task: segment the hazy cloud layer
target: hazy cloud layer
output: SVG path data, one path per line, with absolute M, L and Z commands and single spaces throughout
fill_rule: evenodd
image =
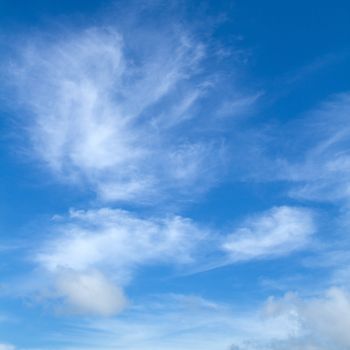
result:
M 113 346 L 119 349 L 147 349 L 167 350 L 200 348 L 206 350 L 210 350 L 214 348 L 225 350 L 275 350 L 279 349 L 288 350 L 346 350 L 349 346 L 349 340 L 348 330 L 350 318 L 350 302 L 349 295 L 345 290 L 334 288 L 311 297 L 302 298 L 293 293 L 287 293 L 281 298 L 271 297 L 265 302 L 259 306 L 241 311 L 239 305 L 218 303 L 193 295 L 164 295 L 145 300 L 140 304 L 133 305 L 122 317 L 111 319 L 91 319 L 79 324 L 77 329 L 73 323 L 69 334 L 61 336 L 61 341 L 67 342 L 71 345 L 67 347 L 61 346 L 59 350 L 106 348 Z M 84 344 L 82 347 L 81 336 L 82 329 L 85 335 Z

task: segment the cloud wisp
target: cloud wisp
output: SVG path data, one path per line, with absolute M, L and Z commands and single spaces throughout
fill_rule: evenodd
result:
M 191 251 L 195 244 L 205 238 L 205 232 L 201 231 L 191 220 L 176 216 L 163 219 L 141 218 L 131 213 L 121 210 L 104 208 L 95 210 L 83 211 L 71 211 L 67 222 L 58 227 L 55 238 L 42 248 L 42 252 L 37 255 L 37 261 L 51 271 L 61 267 L 82 271 L 93 266 L 106 265 L 117 268 L 130 267 L 149 262 L 161 260 L 172 260 L 176 262 L 183 263 L 191 261 Z
M 159 200 L 168 193 L 180 194 L 199 192 L 215 179 L 213 175 L 223 156 L 220 143 L 193 136 L 193 132 L 183 127 L 184 123 L 198 116 L 192 109 L 211 86 L 208 77 L 200 77 L 200 65 L 207 52 L 203 45 L 181 30 L 167 31 L 162 34 L 145 31 L 142 35 L 142 44 L 137 40 L 125 40 L 123 33 L 110 26 L 106 27 L 95 27 L 63 34 L 39 35 L 17 49 L 7 72 L 13 82 L 16 98 L 23 108 L 20 113 L 26 115 L 26 121 L 22 120 L 31 140 L 30 148 L 38 159 L 59 179 L 91 187 L 103 201 L 135 202 L 142 203 Z
M 309 209 L 283 206 L 284 207 L 275 207 L 264 213 L 247 219 L 245 223 L 228 236 L 222 248 L 230 254 L 232 261 L 240 261 L 280 256 L 288 254 L 306 246 L 311 236 L 315 233 L 316 229 L 312 213 Z
M 314 141 L 314 145 L 306 152 L 304 162 L 295 166 L 292 173 L 297 181 L 302 183 L 291 190 L 290 195 L 296 198 L 320 201 L 341 202 L 348 202 L 349 190 L 350 159 L 348 150 L 350 142 L 350 125 L 348 120 L 348 116 L 350 112 L 350 93 L 344 93 L 332 97 L 318 108 L 310 113 L 309 126 L 307 130 L 307 137 Z
M 251 139 L 257 139 L 246 146 L 248 154 L 245 175 L 241 176 L 260 182 L 284 182 L 287 186 L 287 193 L 291 198 L 301 201 L 325 202 L 344 205 L 348 203 L 349 193 L 349 163 L 350 126 L 348 116 L 350 112 L 350 92 L 343 92 L 329 97 L 317 106 L 292 120 L 269 128 L 266 132 L 252 132 Z

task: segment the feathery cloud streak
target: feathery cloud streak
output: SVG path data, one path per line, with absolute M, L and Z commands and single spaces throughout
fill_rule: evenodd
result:
M 273 256 L 285 255 L 306 245 L 310 237 L 316 230 L 312 212 L 308 209 L 291 207 L 283 206 L 285 207 L 275 207 L 264 213 L 250 218 L 240 227 L 227 237 L 227 239 L 222 248 L 229 253 L 233 261 L 248 260 Z
M 157 35 L 144 33 L 144 45 L 124 41 L 123 34 L 110 27 L 97 27 L 63 35 L 39 36 L 17 50 L 14 62 L 9 69 L 9 74 L 14 82 L 16 94 L 20 100 L 28 119 L 25 123 L 36 156 L 61 180 L 87 184 L 95 190 L 101 199 L 109 201 L 133 201 L 144 202 L 161 197 L 170 191 L 200 192 L 200 187 L 213 180 L 211 175 L 220 161 L 220 145 L 191 137 L 191 132 L 177 132 L 178 126 L 195 115 L 190 110 L 209 86 L 207 78 L 199 78 L 198 72 L 205 53 L 205 47 L 180 30 Z M 194 189 L 194 183 L 201 184 Z

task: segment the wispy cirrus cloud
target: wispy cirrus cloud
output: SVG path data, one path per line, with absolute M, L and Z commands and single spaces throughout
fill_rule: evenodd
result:
M 300 181 L 300 185 L 291 190 L 290 194 L 294 197 L 304 199 L 327 201 L 335 202 L 340 201 L 348 202 L 349 188 L 350 185 L 348 179 L 350 171 L 350 159 L 348 149 L 350 142 L 350 126 L 348 118 L 350 110 L 350 93 L 344 93 L 332 97 L 318 108 L 310 113 L 305 136 L 310 138 L 314 143 L 305 153 L 304 161 L 291 166 L 291 173 L 297 182 Z
M 249 153 L 247 159 L 249 169 L 246 173 L 247 177 L 259 181 L 281 181 L 286 183 L 288 195 L 294 199 L 327 202 L 339 204 L 348 202 L 349 186 L 349 158 L 350 126 L 348 117 L 350 110 L 350 95 L 348 91 L 330 96 L 321 103 L 293 120 L 278 125 L 272 126 L 263 132 L 251 135 L 258 141 L 253 141 L 247 148 Z
M 316 229 L 313 214 L 309 209 L 294 207 L 283 206 L 273 208 L 266 212 L 249 218 L 231 234 L 226 239 L 223 248 L 231 257 L 232 261 L 240 261 L 285 255 L 306 246 L 311 236 L 315 233 Z
M 313 239 L 318 229 L 316 222 L 316 212 L 310 208 L 290 206 L 280 206 L 278 207 L 273 207 L 265 211 L 256 213 L 244 218 L 230 231 L 219 232 L 211 231 L 211 237 L 212 241 L 209 245 L 211 254 L 207 254 L 204 261 L 197 265 L 192 272 L 194 273 L 206 271 L 238 263 L 253 261 L 271 259 L 276 259 L 284 256 L 288 256 L 296 252 L 309 248 L 313 246 Z
M 154 218 L 143 218 L 123 210 L 104 208 L 95 210 L 81 211 L 71 211 L 67 219 L 63 218 L 63 222 L 57 225 L 55 238 L 48 241 L 48 243 L 43 245 L 37 256 L 37 261 L 51 271 L 61 267 L 82 271 L 93 266 L 106 265 L 117 268 L 131 267 L 150 262 L 162 260 L 171 260 L 175 262 L 184 263 L 191 261 L 191 252 L 197 242 L 205 238 L 206 233 L 197 226 L 189 219 L 178 216 L 170 216 L 162 219 Z
M 209 78 L 199 74 L 202 62 L 207 53 L 205 46 L 184 31 L 179 29 L 151 32 L 144 31 L 139 39 L 126 40 L 122 31 L 111 26 L 100 26 L 59 34 L 37 35 L 16 49 L 7 73 L 13 83 L 15 96 L 23 108 L 21 112 L 27 116 L 21 120 L 31 140 L 29 155 L 38 159 L 59 179 L 85 185 L 94 190 L 102 200 L 142 202 L 158 200 L 168 193 L 180 194 L 199 192 L 214 180 L 214 175 L 224 159 L 220 140 L 215 141 L 193 136 L 194 132 L 185 128 L 183 124 L 199 116 L 194 107 L 213 85 Z M 202 124 L 210 116 L 202 116 Z
M 44 272 L 48 283 L 34 287 L 50 291 L 43 294 L 44 298 L 55 300 L 63 299 L 67 309 L 71 308 L 72 312 L 93 313 L 106 316 L 119 312 L 127 303 L 122 289 L 131 283 L 135 271 L 151 265 L 171 265 L 179 267 L 191 273 L 210 269 L 243 261 L 249 261 L 257 259 L 268 259 L 290 254 L 306 247 L 315 231 L 314 215 L 308 208 L 286 207 L 277 207 L 247 219 L 233 232 L 229 233 L 211 230 L 187 218 L 176 216 L 146 218 L 124 210 L 104 208 L 85 211 L 72 210 L 68 217 L 57 217 L 49 238 L 42 242 L 36 251 L 34 259 L 38 267 Z
M 283 206 L 285 207 L 275 207 L 264 213 L 254 216 L 246 220 L 246 222 L 227 237 L 226 241 L 223 245 L 223 249 L 228 252 L 233 261 L 257 259 L 266 257 L 284 255 L 304 247 L 309 240 L 310 237 L 316 230 L 312 212 L 308 209 Z
M 260 317 L 261 309 L 250 312 L 243 312 L 236 310 L 233 306 L 214 302 L 196 295 L 190 295 L 169 294 L 155 296 L 144 299 L 134 305 L 120 317 L 112 319 L 89 319 L 72 322 L 67 326 L 67 332 L 54 339 L 69 345 L 59 347 L 60 350 L 96 349 L 114 347 L 122 349 L 159 349 L 173 350 L 181 348 L 186 349 L 201 348 L 206 350 L 215 347 L 225 350 L 230 348 L 232 342 L 241 344 L 247 340 L 258 341 L 262 345 L 269 340 L 288 336 L 289 329 L 283 329 L 280 320 L 264 319 Z M 275 326 L 279 323 L 279 327 Z

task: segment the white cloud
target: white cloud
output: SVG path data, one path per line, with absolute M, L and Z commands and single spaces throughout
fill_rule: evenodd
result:
M 87 184 L 95 190 L 101 199 L 109 201 L 133 201 L 142 202 L 161 197 L 165 192 L 184 189 L 193 194 L 195 183 L 204 186 L 214 179 L 209 175 L 220 161 L 218 146 L 191 138 L 191 132 L 179 133 L 175 129 L 184 121 L 195 116 L 189 112 L 208 86 L 196 78 L 197 69 L 205 53 L 205 47 L 179 30 L 142 33 L 142 44 L 137 40 L 125 41 L 121 33 L 112 28 L 100 27 L 66 33 L 64 36 L 42 35 L 32 39 L 28 45 L 21 45 L 9 73 L 17 91 L 17 96 L 27 116 L 27 121 L 22 121 L 29 133 L 36 156 L 61 180 Z
M 326 201 L 335 203 L 348 202 L 350 191 L 349 177 L 350 173 L 350 156 L 348 151 L 350 143 L 350 125 L 348 116 L 350 112 L 350 93 L 342 93 L 330 97 L 317 107 L 305 113 L 300 117 L 296 118 L 284 125 L 279 125 L 279 128 L 269 128 L 269 135 L 257 132 L 251 138 L 257 140 L 261 144 L 248 145 L 249 154 L 248 161 L 246 165 L 249 176 L 259 181 L 286 181 L 289 186 L 289 196 L 300 200 Z
M 68 220 L 58 225 L 57 229 L 59 237 L 55 238 L 44 244 L 37 256 L 37 261 L 51 272 L 61 268 L 67 268 L 82 271 L 95 266 L 107 266 L 117 269 L 129 269 L 138 265 L 163 261 L 163 262 L 172 261 L 176 263 L 187 263 L 191 261 L 191 253 L 196 244 L 204 238 L 206 233 L 202 231 L 188 219 L 177 216 L 168 217 L 163 219 L 144 219 L 123 210 L 105 208 L 96 210 L 80 211 L 71 211 Z
M 276 318 L 285 317 L 288 315 L 293 315 L 296 327 L 295 332 L 282 342 L 275 345 L 273 349 L 277 348 L 289 350 L 300 349 L 327 349 L 344 350 L 350 348 L 350 337 L 349 333 L 350 321 L 350 296 L 347 291 L 337 288 L 332 288 L 322 295 L 315 298 L 301 299 L 294 295 L 288 294 L 282 299 L 271 298 L 266 305 L 265 312 L 267 317 Z
M 125 297 L 122 291 L 104 276 L 100 273 L 96 271 L 91 271 L 82 273 L 66 269 L 59 272 L 57 277 L 56 286 L 58 297 L 62 297 L 70 309 L 71 312 L 103 316 L 110 316 L 119 312 L 126 306 L 127 302 Z
M 309 209 L 283 206 L 273 208 L 262 214 L 251 217 L 233 233 L 229 235 L 223 245 L 223 249 L 229 253 L 233 261 L 247 260 L 266 257 L 283 255 L 304 247 L 309 240 L 310 236 L 315 232 L 315 226 L 312 213 Z
M 96 210 L 82 211 L 71 211 L 69 218 L 56 218 L 59 222 L 55 230 L 56 236 L 43 244 L 37 253 L 35 259 L 38 264 L 46 273 L 45 280 L 52 286 L 37 285 L 40 290 L 49 288 L 50 293 L 42 293 L 42 297 L 55 300 L 63 299 L 64 305 L 69 306 L 72 312 L 91 314 L 106 316 L 119 312 L 126 304 L 125 298 L 119 286 L 125 286 L 129 281 L 134 271 L 137 267 L 159 263 L 168 264 L 187 264 L 193 261 L 192 255 L 196 250 L 198 244 L 204 240 L 206 233 L 189 220 L 178 216 L 167 217 L 163 219 L 145 219 L 122 210 L 104 208 Z

